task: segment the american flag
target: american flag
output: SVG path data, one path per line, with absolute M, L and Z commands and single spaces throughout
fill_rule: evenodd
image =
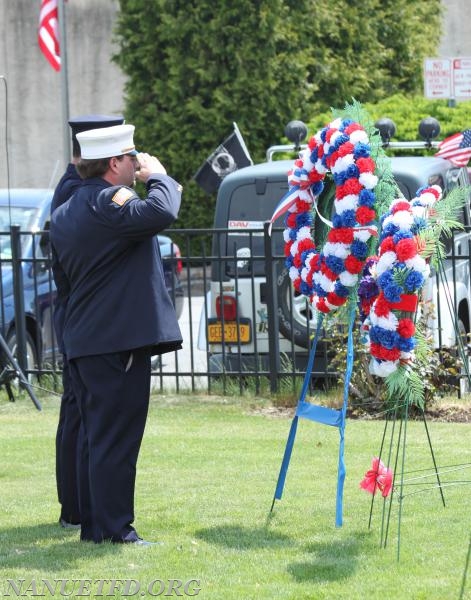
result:
M 38 40 L 39 44 L 41 50 L 52 67 L 59 72 L 61 63 L 60 56 L 58 22 L 58 11 L 57 0 L 41 0 Z
M 456 166 L 466 166 L 471 158 L 471 129 L 467 129 L 462 132 L 455 134 L 442 141 L 439 145 L 439 151 L 434 155 L 448 160 Z

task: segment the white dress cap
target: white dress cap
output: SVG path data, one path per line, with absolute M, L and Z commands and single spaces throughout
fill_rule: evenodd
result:
M 133 140 L 134 126 L 130 124 L 123 124 L 104 128 L 94 129 L 78 133 L 76 137 L 80 145 L 82 159 L 95 159 L 108 158 L 128 154 L 137 155 Z

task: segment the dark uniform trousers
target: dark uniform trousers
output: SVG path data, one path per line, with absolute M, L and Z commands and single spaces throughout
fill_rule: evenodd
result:
M 72 383 L 68 361 L 64 354 L 62 379 L 63 383 L 63 392 L 60 409 L 59 422 L 56 437 L 56 474 L 58 494 L 58 498 L 61 505 L 61 518 L 70 523 L 80 523 L 80 516 L 78 492 L 78 456 L 77 452 L 81 420 L 78 405 L 72 387 Z
M 151 358 L 149 349 L 141 348 L 136 350 L 75 358 L 70 361 L 71 374 L 82 419 L 83 439 L 80 450 L 79 485 L 81 523 L 81 539 L 99 543 L 105 540 L 120 542 L 134 529 L 131 524 L 134 519 L 134 494 L 137 460 L 147 416 L 150 390 Z

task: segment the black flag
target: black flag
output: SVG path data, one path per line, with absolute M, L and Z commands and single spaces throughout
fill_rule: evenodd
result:
M 249 154 L 244 141 L 236 123 L 233 123 L 234 130 L 216 149 L 205 161 L 193 177 L 196 182 L 201 186 L 206 193 L 211 194 L 217 191 L 223 178 L 230 173 L 236 170 L 254 164 Z

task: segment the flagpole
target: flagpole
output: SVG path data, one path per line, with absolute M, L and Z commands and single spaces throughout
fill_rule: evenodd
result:
M 61 94 L 62 116 L 63 146 L 64 170 L 71 159 L 69 125 L 68 127 L 69 115 L 68 73 L 67 60 L 66 18 L 64 0 L 58 0 L 58 17 L 60 32 L 60 56 L 61 66 L 60 70 L 61 82 Z

